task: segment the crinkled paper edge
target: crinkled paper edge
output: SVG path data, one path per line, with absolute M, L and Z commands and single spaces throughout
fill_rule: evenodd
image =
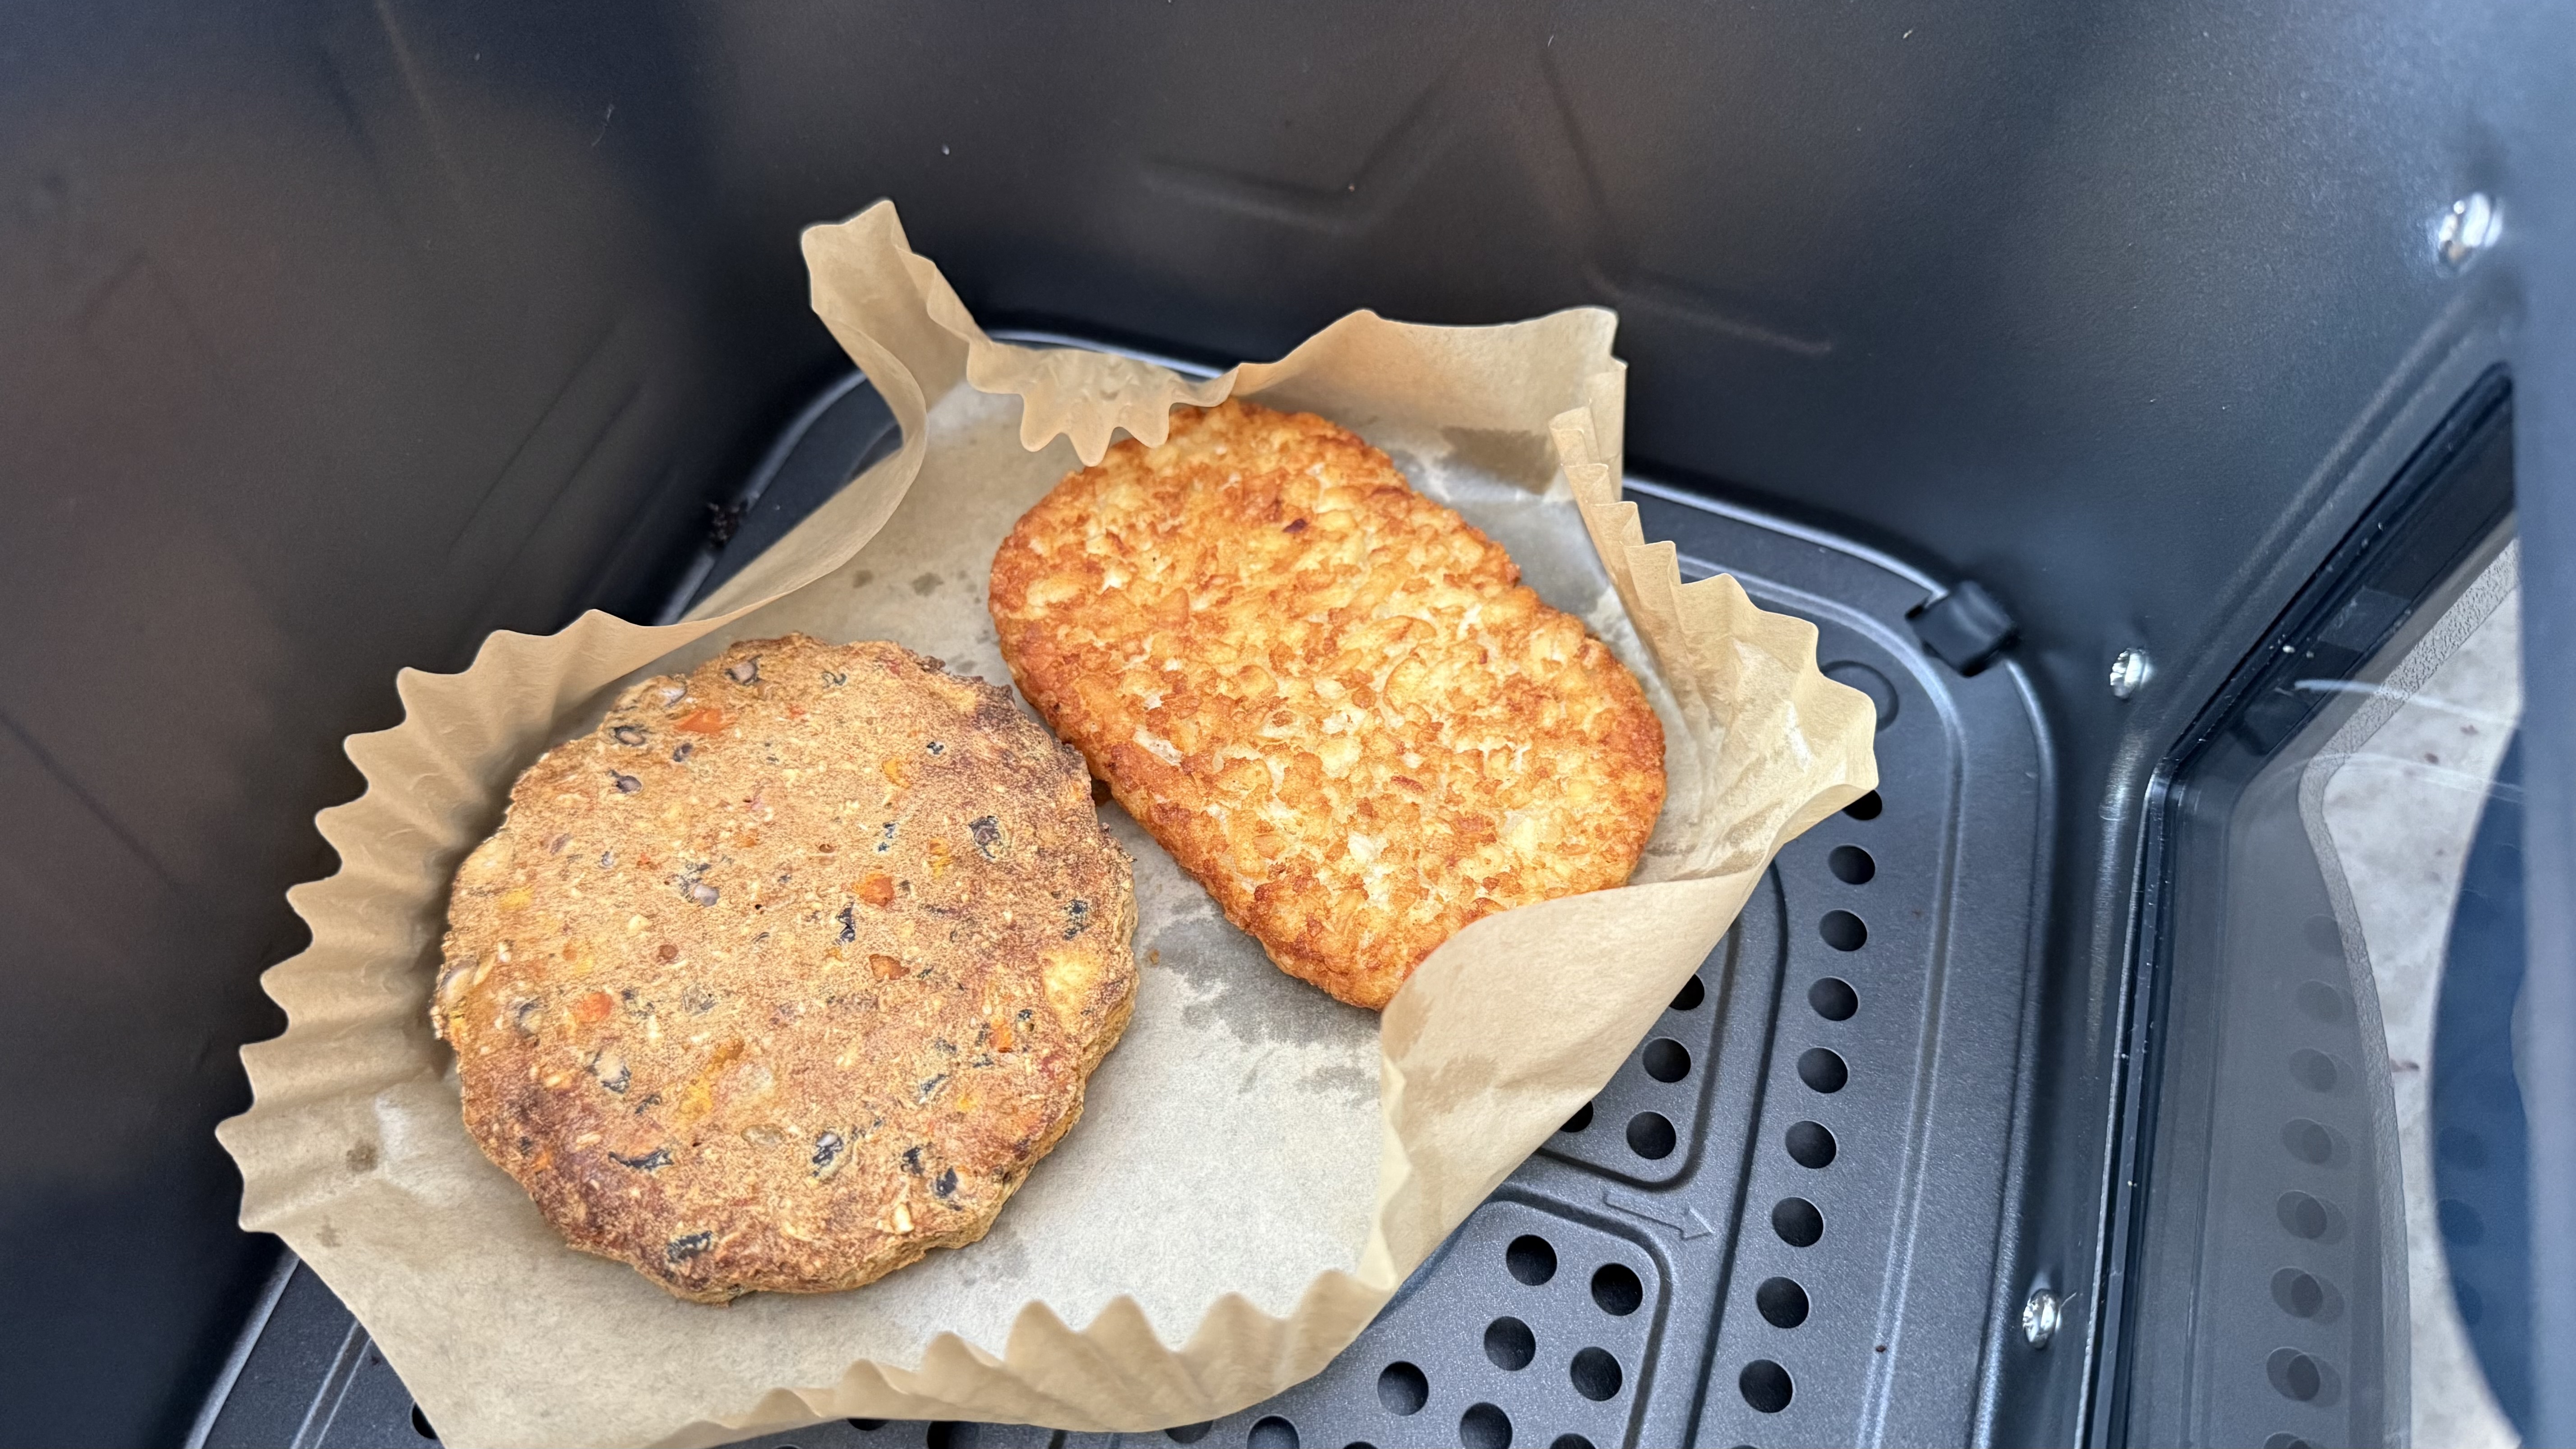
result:
M 1556 901 L 1476 922 L 1427 960 L 1382 1016 L 1382 1151 L 1373 1224 L 1355 1272 L 1321 1274 L 1284 1319 L 1231 1294 L 1215 1300 L 1178 1348 L 1165 1343 L 1132 1298 L 1121 1297 L 1078 1331 L 1038 1301 L 1021 1310 L 1000 1355 L 942 1334 L 913 1367 L 857 1361 L 833 1385 L 779 1386 L 752 1404 L 708 1405 L 655 1442 L 696 1446 L 839 1416 L 1022 1421 L 1078 1430 L 1137 1430 L 1221 1417 L 1315 1374 L 1362 1330 L 1413 1268 L 1575 1107 L 1599 1091 L 1668 997 L 1722 936 L 1780 845 L 1876 786 L 1869 701 L 1817 672 L 1813 625 L 1756 608 L 1730 577 L 1682 583 L 1672 544 L 1645 542 L 1635 506 L 1619 501 L 1624 368 L 1608 356 L 1610 314 L 1580 308 L 1522 324 L 1538 347 L 1583 349 L 1600 364 L 1548 428 L 1596 549 L 1683 712 L 1712 799 L 1749 772 L 1796 763 L 1794 785 L 1691 848 L 1658 882 Z M 655 628 L 591 611 L 554 636 L 494 633 L 462 674 L 400 673 L 403 724 L 346 742 L 368 788 L 315 820 L 344 863 L 336 874 L 288 893 L 312 944 L 261 978 L 289 1019 L 283 1035 L 242 1049 L 255 1102 L 218 1131 L 246 1174 L 242 1226 L 281 1235 L 330 1282 L 334 1253 L 312 1224 L 349 1181 L 332 1158 L 346 1119 L 382 1093 L 435 1085 L 446 1066 L 424 1020 L 446 889 L 458 859 L 495 825 L 514 775 L 610 684 L 842 565 L 874 536 L 921 470 L 928 404 L 958 382 L 1023 396 L 1022 443 L 1035 450 L 1062 433 L 1092 463 L 1122 431 L 1159 444 L 1172 409 L 1287 385 L 1333 358 L 1439 382 L 1443 355 L 1495 330 L 1413 327 L 1357 312 L 1281 359 L 1194 383 L 1136 359 L 1012 346 L 986 338 L 933 264 L 910 251 L 890 202 L 805 234 L 816 309 L 896 414 L 905 446 L 736 577 L 687 622 Z M 1569 991 L 1563 963 L 1617 959 L 1625 951 L 1644 979 L 1613 1003 Z M 428 1402 L 440 1424 L 508 1440 L 509 1407 Z M 403 1302 L 349 1304 L 404 1369 Z M 1555 1051 L 1494 1053 L 1535 1019 L 1549 1021 Z

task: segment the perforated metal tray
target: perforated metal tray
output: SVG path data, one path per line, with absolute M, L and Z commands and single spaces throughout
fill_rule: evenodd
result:
M 1687 575 L 1733 572 L 1759 604 L 1816 622 L 1822 662 L 1879 701 L 1881 791 L 1788 846 L 1742 918 L 1606 1089 L 1465 1222 L 1352 1347 L 1311 1382 L 1218 1423 L 1143 1435 L 1098 1436 L 994 1425 L 838 1422 L 748 1442 L 765 1446 L 1240 1445 L 1763 1445 L 1981 1442 L 1985 1394 L 2021 1295 L 1997 1270 L 2043 911 L 2050 757 L 2026 681 L 2008 661 L 1965 679 L 1924 653 L 1905 622 L 1933 581 L 1857 546 L 1632 478 L 1648 536 L 1677 540 Z M 196 1444 L 421 1445 L 433 1436 L 393 1373 L 327 1288 L 290 1259 L 199 1422 Z M 801 417 L 745 492 L 758 517 L 802 491 L 818 503 L 878 437 L 834 410 L 878 407 L 862 386 Z

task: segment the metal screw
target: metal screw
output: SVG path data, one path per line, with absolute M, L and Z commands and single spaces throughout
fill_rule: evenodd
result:
M 2146 685 L 2153 675 L 2153 665 L 2145 651 L 2137 648 L 2122 649 L 2112 662 L 2108 679 L 2109 689 L 2116 699 L 2127 700 Z
M 2033 1349 L 2046 1349 L 2061 1325 L 2062 1309 L 2060 1297 L 2043 1286 L 2033 1290 L 2026 1302 L 2021 1315 L 2021 1328 L 2026 1341 Z
M 2473 192 L 2454 202 L 2437 218 L 2433 228 L 2436 256 L 2446 268 L 2455 271 L 2465 267 L 2478 254 L 2493 245 L 2501 236 L 2501 213 L 2494 200 L 2484 192 Z

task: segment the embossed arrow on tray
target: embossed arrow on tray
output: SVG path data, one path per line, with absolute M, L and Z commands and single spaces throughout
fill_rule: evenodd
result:
M 1715 1230 L 1694 1207 L 1683 1206 L 1679 1216 L 1668 1215 L 1668 1211 L 1652 1200 L 1638 1198 L 1606 1189 L 1603 1194 L 1604 1205 L 1620 1212 L 1675 1230 L 1686 1240 L 1712 1234 Z

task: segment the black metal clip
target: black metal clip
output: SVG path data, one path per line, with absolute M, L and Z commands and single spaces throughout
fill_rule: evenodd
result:
M 1947 591 L 1929 598 L 1906 615 L 1924 648 L 1965 677 L 1977 674 L 2017 640 L 2019 627 L 1997 599 L 1974 580 L 1963 580 Z

